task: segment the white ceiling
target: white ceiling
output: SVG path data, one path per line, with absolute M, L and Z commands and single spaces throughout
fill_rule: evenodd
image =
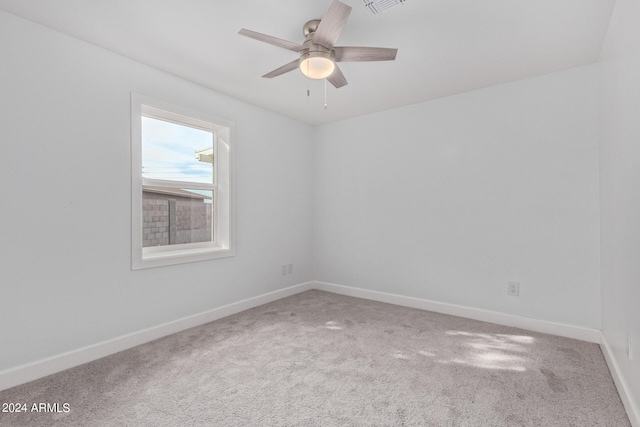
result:
M 242 27 L 298 43 L 303 43 L 302 26 L 306 21 L 322 17 L 331 0 L 0 0 L 0 9 L 57 30 L 237 98 L 310 124 L 325 123 L 592 63 L 597 60 L 615 0 L 411 0 L 376 16 L 370 15 L 361 0 L 341 0 L 354 8 L 337 45 L 355 45 L 399 48 L 395 62 L 339 63 L 350 84 L 340 89 L 327 86 L 328 108 L 324 110 L 324 82 L 307 79 L 297 70 L 273 79 L 264 79 L 260 76 L 296 58 L 296 53 L 237 35 Z

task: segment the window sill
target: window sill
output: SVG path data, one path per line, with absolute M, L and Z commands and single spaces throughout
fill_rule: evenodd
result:
M 226 247 L 201 247 L 199 248 L 168 250 L 154 251 L 143 250 L 141 256 L 133 260 L 132 269 L 135 270 L 172 265 L 193 262 L 202 261 L 234 256 L 235 252 L 232 248 Z

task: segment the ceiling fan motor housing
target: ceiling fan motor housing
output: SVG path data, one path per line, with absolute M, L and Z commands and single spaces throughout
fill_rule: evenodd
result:
M 299 68 L 307 77 L 315 79 L 323 79 L 331 75 L 335 68 L 335 63 L 333 55 L 333 49 L 317 44 L 313 43 L 313 37 L 321 20 L 310 20 L 303 27 L 303 32 L 305 36 L 305 41 L 303 44 L 303 49 L 300 49 Z

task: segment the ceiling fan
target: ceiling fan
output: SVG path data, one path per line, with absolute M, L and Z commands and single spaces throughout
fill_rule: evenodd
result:
M 298 68 L 308 77 L 314 79 L 327 79 L 334 87 L 339 88 L 346 85 L 347 81 L 336 62 L 353 62 L 388 61 L 395 60 L 397 49 L 393 48 L 334 46 L 346 24 L 352 8 L 337 0 L 334 0 L 322 18 L 309 21 L 302 27 L 305 38 L 303 45 L 242 28 L 238 34 L 293 51 L 299 53 L 299 58 L 276 69 L 262 76 L 266 78 L 272 78 L 288 72 Z

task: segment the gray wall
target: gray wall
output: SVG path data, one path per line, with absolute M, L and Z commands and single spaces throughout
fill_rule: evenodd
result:
M 314 250 L 315 278 L 321 281 L 422 298 L 598 329 L 600 325 L 598 180 L 598 147 L 597 66 L 587 66 L 322 126 L 318 129 L 314 151 Z M 506 295 L 507 280 L 520 282 L 520 298 Z
M 631 0 L 617 0 L 602 53 L 601 122 L 600 195 L 602 254 L 602 329 L 605 338 L 614 355 L 617 364 L 631 394 L 635 400 L 636 420 L 640 420 L 640 193 L 640 27 L 640 2 Z M 633 359 L 629 360 L 626 352 L 630 337 Z
M 2 269 L 0 307 L 0 370 L 59 354 L 312 279 L 311 242 L 311 180 L 312 128 L 250 105 L 0 11 L 0 182 L 3 198 L 13 201 L 0 211 L 3 228 L 0 255 Z M 235 257 L 131 272 L 130 95 L 131 91 L 235 122 L 237 248 Z M 281 276 L 280 265 L 294 262 L 294 274 Z

